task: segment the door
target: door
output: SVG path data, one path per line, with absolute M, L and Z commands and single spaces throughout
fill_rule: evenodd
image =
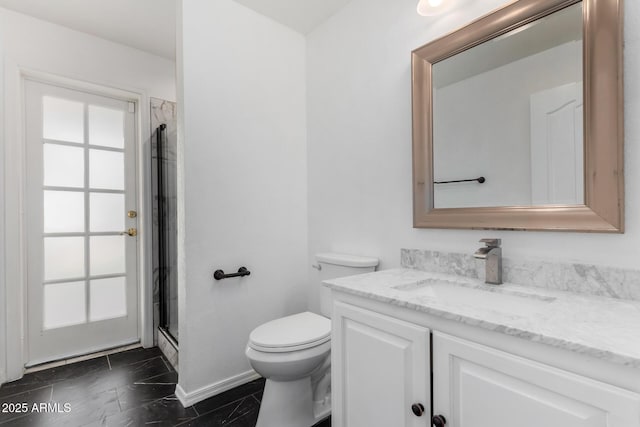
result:
M 28 366 L 138 341 L 137 229 L 135 135 L 134 104 L 126 101 L 50 85 L 25 79 L 25 133 L 27 156 L 26 173 L 27 282 Z
M 531 95 L 531 147 L 532 205 L 559 204 L 584 205 L 584 183 L 583 100 L 581 83 L 570 83 Z
M 459 427 L 627 427 L 637 426 L 640 419 L 640 395 L 526 359 L 440 333 L 433 332 L 433 414 L 444 415 L 448 426 Z
M 339 427 L 415 427 L 429 425 L 430 418 L 429 359 L 429 329 L 341 302 L 334 304 L 332 346 L 332 425 Z M 416 415 L 411 411 L 414 404 L 423 407 L 423 414 Z

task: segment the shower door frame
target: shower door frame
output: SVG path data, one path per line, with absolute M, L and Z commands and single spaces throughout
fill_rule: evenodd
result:
M 156 167 L 157 195 L 157 210 L 158 224 L 157 229 L 158 251 L 158 277 L 159 309 L 158 328 L 172 344 L 176 348 L 178 348 L 178 340 L 175 335 L 171 332 L 170 325 L 171 318 L 170 297 L 168 294 L 169 278 L 166 273 L 167 267 L 172 267 L 165 265 L 167 248 L 165 247 L 166 239 L 165 215 L 164 204 L 160 199 L 165 197 L 164 191 L 165 169 L 164 155 L 168 141 L 166 123 L 162 123 L 155 129 L 156 139 Z

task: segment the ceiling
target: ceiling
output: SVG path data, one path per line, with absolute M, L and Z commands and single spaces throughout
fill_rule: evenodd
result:
M 90 34 L 154 54 L 175 61 L 176 9 L 176 0 L 0 0 L 0 6 L 79 31 Z M 256 11 L 305 35 L 349 2 L 351 0 L 234 0 L 239 3 Z
M 315 27 L 327 19 L 352 0 L 235 0 L 236 2 L 244 5 L 254 10 L 259 13 L 271 18 L 303 34 L 307 34 L 312 31 Z
M 0 6 L 38 18 L 142 50 L 173 60 L 175 60 L 176 0 L 0 0 Z

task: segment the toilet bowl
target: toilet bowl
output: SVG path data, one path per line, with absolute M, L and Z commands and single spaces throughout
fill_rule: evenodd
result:
M 329 290 L 321 286 L 321 280 L 374 271 L 378 263 L 376 258 L 336 254 L 318 254 L 316 257 L 320 274 L 318 282 L 322 315 L 307 311 L 273 320 L 257 327 L 250 335 L 246 350 L 246 355 L 252 368 L 259 374 L 266 378 L 266 382 L 256 427 L 310 427 L 330 415 L 331 408 L 330 397 L 330 336 L 331 332 L 330 309 L 331 294 Z
M 309 312 L 305 312 L 282 318 L 264 324 L 252 331 L 246 351 L 246 355 L 253 369 L 267 380 L 261 404 L 257 427 L 279 426 L 304 427 L 313 425 L 316 421 L 328 416 L 330 410 L 328 383 L 325 390 L 317 390 L 318 382 L 313 379 L 329 374 L 330 338 L 331 324 L 328 318 Z

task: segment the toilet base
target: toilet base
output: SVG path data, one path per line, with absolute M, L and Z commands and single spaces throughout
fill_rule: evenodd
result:
M 327 413 L 318 418 L 314 417 L 311 381 L 310 377 L 306 377 L 302 379 L 294 381 L 274 381 L 267 378 L 256 427 L 311 427 L 318 421 L 327 416 Z

